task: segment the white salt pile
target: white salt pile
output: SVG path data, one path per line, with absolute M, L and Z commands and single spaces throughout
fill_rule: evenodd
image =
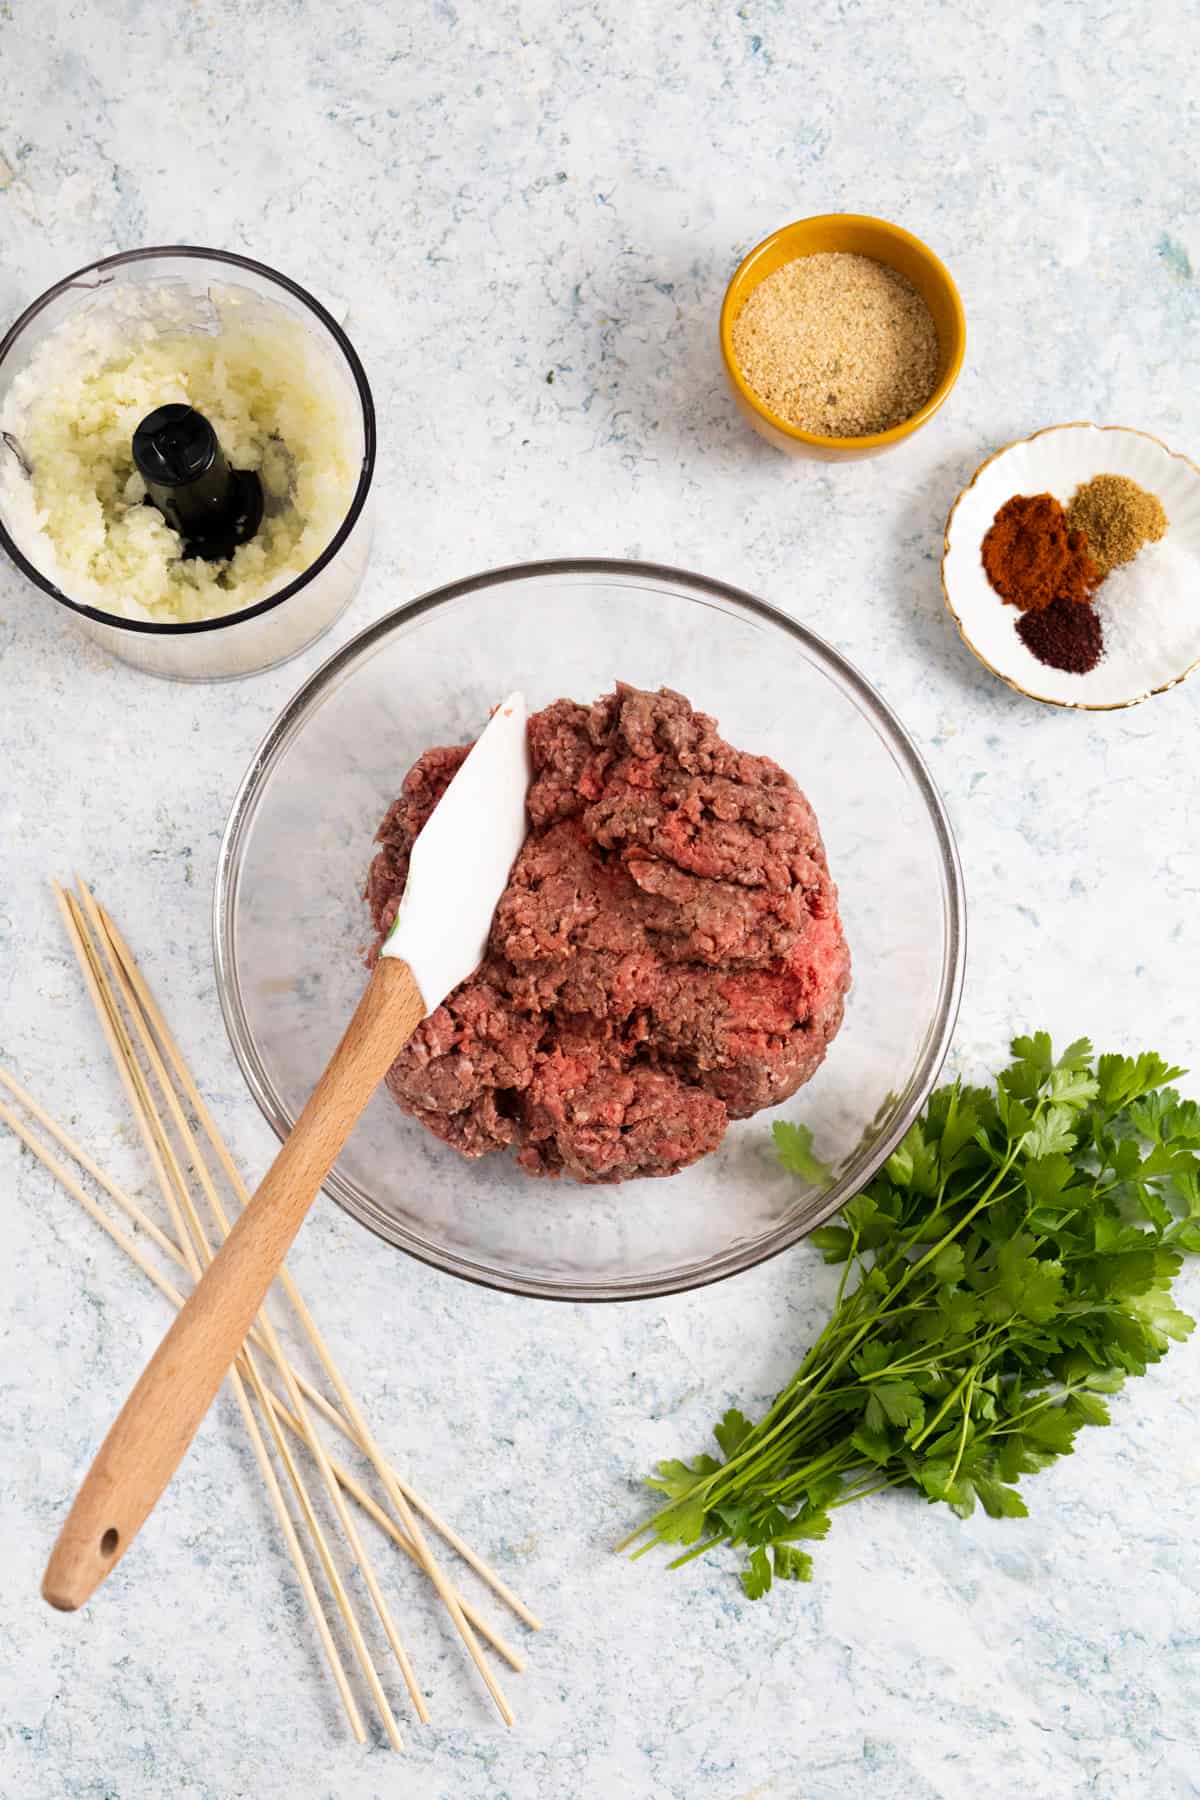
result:
M 1080 688 L 1093 686 L 1131 698 L 1176 681 L 1200 656 L 1200 560 L 1174 544 L 1170 533 L 1159 542 L 1147 545 L 1131 561 L 1114 569 L 1097 590 L 1094 603 L 1103 628 L 1104 652 L 1098 667 L 1078 684 Z M 1091 693 L 1079 697 L 1091 702 Z

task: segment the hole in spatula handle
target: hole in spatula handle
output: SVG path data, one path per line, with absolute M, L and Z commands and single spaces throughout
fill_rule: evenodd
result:
M 120 1540 L 118 1529 L 109 1527 L 104 1533 L 100 1541 L 100 1552 L 106 1558 L 110 1558 L 116 1553 Z

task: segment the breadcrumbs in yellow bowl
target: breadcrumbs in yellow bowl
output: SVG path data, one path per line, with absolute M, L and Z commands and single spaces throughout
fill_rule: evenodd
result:
M 772 445 L 793 456 L 846 461 L 883 453 L 912 434 L 937 413 L 960 374 L 967 331 L 961 299 L 948 270 L 924 243 L 898 226 L 864 215 L 832 214 L 810 218 L 782 227 L 755 247 L 740 264 L 726 291 L 720 318 L 720 350 L 735 399 L 751 426 Z

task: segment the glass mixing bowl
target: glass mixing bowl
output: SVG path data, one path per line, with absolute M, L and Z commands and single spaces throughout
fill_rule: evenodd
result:
M 188 623 L 131 618 L 104 611 L 64 590 L 45 561 L 46 545 L 35 530 L 36 510 L 30 499 L 31 471 L 16 431 L 0 430 L 0 545 L 32 586 L 69 610 L 81 631 L 113 655 L 151 674 L 186 681 L 218 681 L 262 671 L 295 656 L 326 632 L 354 598 L 364 576 L 371 538 L 370 491 L 375 459 L 375 411 L 365 372 L 349 339 L 329 313 L 299 285 L 270 267 L 230 252 L 187 246 L 165 246 L 136 250 L 105 258 L 69 275 L 33 302 L 0 339 L 0 426 L 5 423 L 23 377 L 63 327 L 96 333 L 100 342 L 142 339 L 182 330 L 217 334 L 216 300 L 268 330 L 281 319 L 298 324 L 327 369 L 339 397 L 349 452 L 359 472 L 346 509 L 327 545 L 306 569 L 275 592 L 240 610 Z
M 806 1125 L 829 1175 L 809 1183 L 782 1169 L 774 1154 L 768 1113 L 732 1125 L 720 1150 L 672 1178 L 593 1187 L 526 1177 L 501 1155 L 468 1163 L 377 1093 L 325 1186 L 331 1195 L 383 1238 L 445 1271 L 515 1293 L 575 1300 L 641 1298 L 691 1288 L 748 1268 L 794 1243 L 864 1184 L 888 1156 L 927 1097 L 944 1059 L 958 1007 L 964 960 L 964 905 L 960 867 L 944 807 L 909 736 L 878 695 L 835 651 L 771 606 L 715 581 L 665 568 L 620 562 L 568 561 L 500 569 L 452 584 L 400 608 L 357 636 L 302 687 L 268 733 L 239 789 L 222 843 L 214 903 L 218 994 L 235 1051 L 257 1102 L 280 1137 L 288 1132 L 345 1027 L 366 979 L 360 956 L 372 933 L 361 895 L 376 829 L 412 761 L 428 746 L 470 741 L 504 693 L 521 687 L 533 709 L 564 695 L 590 702 L 620 679 L 642 687 L 672 686 L 715 717 L 734 745 L 770 756 L 795 776 L 816 809 L 839 893 L 854 975 L 844 1024 L 818 1074 L 778 1114 Z

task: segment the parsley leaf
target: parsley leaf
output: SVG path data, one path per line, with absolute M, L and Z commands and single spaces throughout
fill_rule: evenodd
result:
M 658 1489 L 674 1499 L 685 1497 L 695 1489 L 706 1475 L 714 1473 L 722 1466 L 711 1457 L 704 1455 L 697 1458 L 693 1467 L 677 1459 L 662 1461 L 657 1465 L 657 1477 L 647 1479 L 647 1485 Z
M 825 1262 L 831 1264 L 844 1262 L 850 1254 L 853 1242 L 852 1232 L 841 1226 L 820 1226 L 809 1233 L 809 1241 L 823 1252 Z
M 1074 1112 L 1070 1105 L 1055 1103 L 1045 1107 L 1023 1135 L 1020 1147 L 1027 1157 L 1040 1159 L 1052 1154 L 1070 1151 L 1076 1146 L 1077 1136 L 1074 1127 Z
M 750 1423 L 741 1412 L 735 1409 L 729 1409 L 725 1414 L 722 1420 L 714 1429 L 714 1435 L 727 1460 L 732 1458 L 741 1444 L 751 1431 Z
M 1034 1069 L 1041 1079 L 1045 1079 L 1052 1071 L 1054 1064 L 1051 1038 L 1047 1033 L 1040 1031 L 1031 1036 L 1019 1037 L 1013 1040 L 1010 1047 L 1014 1058 Z
M 828 1166 L 817 1157 L 812 1148 L 813 1140 L 811 1131 L 802 1124 L 779 1120 L 773 1123 L 772 1132 L 778 1158 L 785 1168 L 810 1184 L 823 1186 L 829 1182 L 831 1172 Z
M 777 1541 L 773 1547 L 774 1573 L 777 1579 L 801 1581 L 806 1582 L 812 1579 L 813 1560 L 810 1555 L 790 1544 Z
M 765 1549 L 759 1547 L 752 1552 L 747 1569 L 741 1574 L 741 1582 L 747 1597 L 752 1600 L 759 1598 L 770 1589 L 772 1582 L 772 1573 Z
M 923 1422 L 925 1407 L 910 1380 L 882 1381 L 870 1388 L 864 1415 L 867 1430 L 873 1433 L 881 1431 L 887 1423 L 905 1428 Z

